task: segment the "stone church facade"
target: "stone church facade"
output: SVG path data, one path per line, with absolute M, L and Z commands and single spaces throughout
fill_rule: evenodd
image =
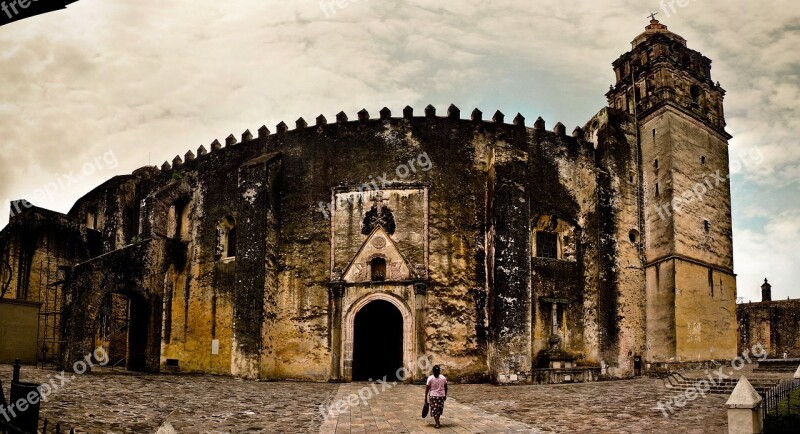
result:
M 430 105 L 421 114 L 408 107 L 398 116 L 383 108 L 377 118 L 362 110 L 354 120 L 340 112 L 330 124 L 322 115 L 311 125 L 299 118 L 292 129 L 282 122 L 272 134 L 266 127 L 191 151 L 159 167 L 147 167 L 108 180 L 80 199 L 66 215 L 24 204 L 0 235 L 0 284 L 5 282 L 5 297 L 37 300 L 42 288 L 62 288 L 53 303 L 59 314 L 52 342 L 42 345 L 65 367 L 102 345 L 131 370 L 203 372 L 255 378 L 342 381 L 372 378 L 406 365 L 411 380 L 422 379 L 421 357 L 441 365 L 457 381 L 535 382 L 549 369 L 593 370 L 610 377 L 628 377 L 667 365 L 733 358 L 737 351 L 736 288 L 732 254 L 730 194 L 727 182 L 705 190 L 702 200 L 691 199 L 712 173 L 728 174 L 728 142 L 722 106 L 724 90 L 710 78 L 710 60 L 687 46 L 685 40 L 654 20 L 613 65 L 618 80 L 607 93 L 609 106 L 569 134 L 560 122 L 549 131 L 541 117 L 530 124 L 520 114 L 509 121 L 499 111 L 489 118 L 478 110 L 464 117 L 455 105 L 440 114 Z M 556 349 L 567 364 L 546 365 Z

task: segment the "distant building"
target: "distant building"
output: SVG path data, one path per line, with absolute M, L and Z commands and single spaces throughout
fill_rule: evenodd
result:
M 766 349 L 770 358 L 781 358 L 785 356 L 789 358 L 800 358 L 800 299 L 773 300 L 769 283 L 766 278 L 762 288 L 762 301 L 737 304 L 737 314 L 739 325 L 739 353 L 760 344 Z

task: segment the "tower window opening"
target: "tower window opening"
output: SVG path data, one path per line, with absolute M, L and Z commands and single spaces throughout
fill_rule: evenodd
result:
M 705 156 L 701 156 L 700 162 L 701 160 L 701 165 L 705 165 L 706 161 L 706 157 Z
M 654 169 L 658 169 L 659 167 L 659 160 L 657 159 L 655 159 L 653 163 Z
M 699 86 L 693 84 L 690 88 L 690 93 L 692 105 L 693 107 L 697 107 L 699 106 L 701 90 Z
M 707 234 L 710 230 L 710 222 L 708 220 L 704 220 L 704 229 Z
M 660 194 L 659 184 L 657 182 L 655 185 L 655 196 L 659 196 Z

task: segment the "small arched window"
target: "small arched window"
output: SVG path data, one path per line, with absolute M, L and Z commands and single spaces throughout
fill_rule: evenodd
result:
M 86 227 L 90 229 L 98 229 L 98 212 L 96 206 L 87 211 L 86 216 Z
M 167 232 L 168 237 L 183 240 L 187 240 L 189 236 L 190 219 L 189 221 L 190 204 L 188 200 L 179 200 L 174 203 L 170 209 L 168 218 L 169 222 L 168 233 Z
M 218 236 L 216 255 L 218 259 L 234 258 L 236 255 L 237 235 L 236 222 L 233 216 L 225 216 L 217 228 Z

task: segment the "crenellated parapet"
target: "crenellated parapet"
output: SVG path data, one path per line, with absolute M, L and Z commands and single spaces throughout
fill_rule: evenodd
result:
M 366 109 L 360 110 L 353 121 L 343 110 L 336 114 L 334 123 L 330 123 L 322 113 L 315 118 L 315 128 L 311 130 L 303 117 L 297 119 L 293 130 L 283 121 L 277 124 L 274 134 L 264 125 L 257 130 L 258 136 L 254 137 L 250 130 L 243 131 L 240 141 L 231 133 L 224 139 L 224 145 L 216 138 L 210 145 L 210 153 L 204 146 L 200 146 L 196 152 L 187 151 L 182 158 L 178 155 L 171 161 L 165 161 L 160 168 L 161 172 L 169 172 L 183 167 L 189 163 L 200 162 L 224 150 L 236 147 L 241 144 L 261 144 L 274 140 L 276 136 L 313 131 L 319 134 L 330 134 L 335 128 L 347 125 L 359 125 L 363 127 L 374 125 L 377 129 L 381 123 L 402 121 L 411 122 L 453 122 L 470 123 L 479 129 L 484 129 L 488 126 L 503 128 L 517 128 L 522 127 L 531 132 L 550 135 L 561 140 L 573 139 L 571 146 L 591 148 L 591 143 L 587 142 L 583 129 L 577 126 L 572 135 L 568 136 L 564 124 L 558 121 L 551 132 L 545 131 L 546 127 L 545 121 L 539 116 L 531 126 L 526 125 L 526 119 L 520 112 L 508 123 L 505 114 L 499 110 L 495 111 L 491 119 L 485 120 L 482 111 L 476 108 L 472 111 L 467 119 L 462 118 L 460 108 L 450 103 L 444 116 L 438 116 L 436 107 L 428 104 L 423 111 L 423 116 L 414 116 L 414 109 L 408 105 L 403 109 L 401 117 L 393 117 L 390 109 L 382 107 L 377 118 L 371 116 Z

